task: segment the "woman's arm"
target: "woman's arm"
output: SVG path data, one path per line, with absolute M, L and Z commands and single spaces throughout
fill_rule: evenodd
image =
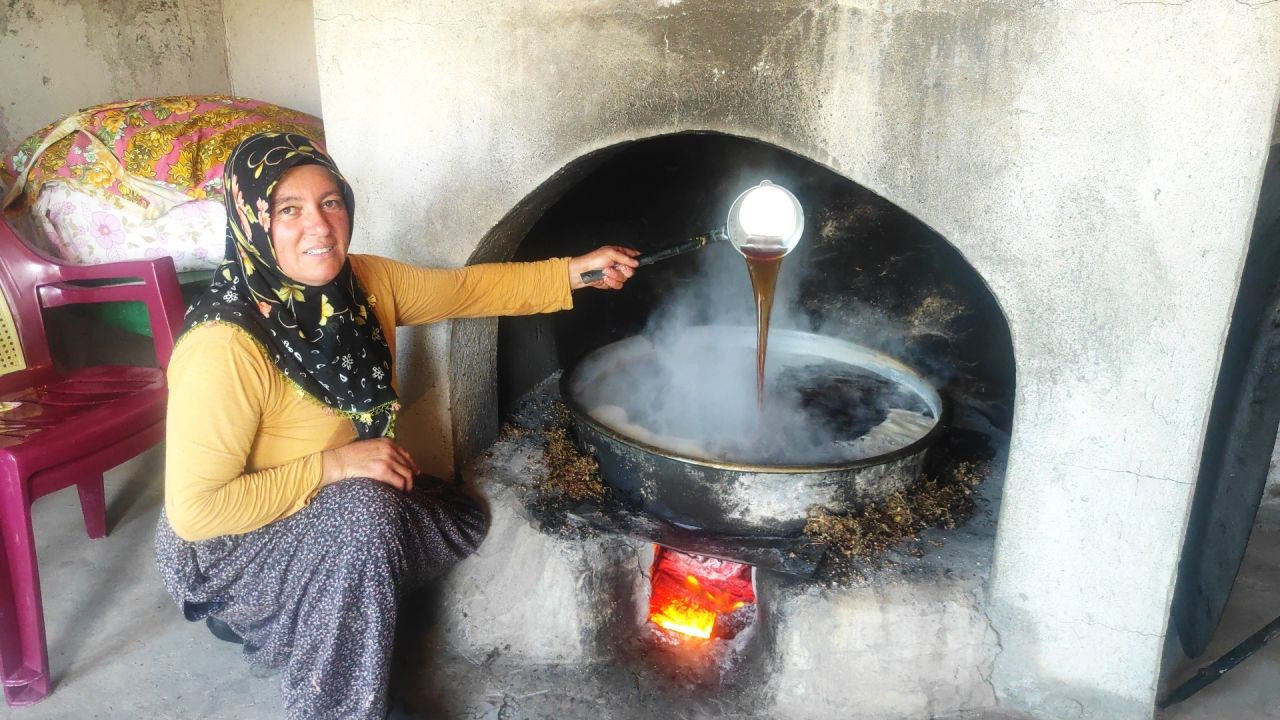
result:
M 594 269 L 605 269 L 606 277 L 592 287 L 619 288 L 632 273 L 632 251 L 609 246 L 576 258 L 555 258 L 543 261 L 483 264 L 448 270 L 418 267 L 374 256 L 353 256 L 358 274 L 375 297 L 370 300 L 376 305 L 390 299 L 394 304 L 396 325 L 424 324 L 448 318 L 483 317 L 536 314 L 573 308 L 572 290 L 583 286 L 578 278 L 581 273 Z M 377 288 L 388 288 L 393 298 L 379 298 Z
M 323 459 L 320 451 L 274 467 L 246 474 L 245 467 L 262 418 L 269 386 L 276 371 L 244 332 L 227 326 L 212 325 L 196 329 L 177 346 L 169 371 L 165 487 L 165 503 L 168 520 L 179 537 L 192 540 L 249 532 L 290 514 L 308 503 L 323 480 Z

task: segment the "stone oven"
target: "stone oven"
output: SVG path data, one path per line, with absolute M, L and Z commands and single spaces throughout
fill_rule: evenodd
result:
M 915 358 L 950 357 L 949 375 L 1009 438 L 999 460 L 1004 493 L 983 498 L 992 517 L 925 558 L 916 575 L 942 578 L 928 594 L 907 572 L 852 592 L 796 591 L 784 581 L 756 577 L 761 631 L 734 637 L 753 696 L 733 695 L 767 717 L 941 716 L 1000 705 L 1046 717 L 1150 718 L 1158 681 L 1174 581 L 1219 365 L 1275 118 L 1280 59 L 1280 5 L 1262 2 L 1149 4 L 1082 0 L 1053 4 L 896 1 L 721 3 L 705 1 L 416 4 L 315 0 L 315 21 L 321 92 L 330 147 L 361 196 L 356 248 L 416 262 L 446 265 L 563 253 L 606 239 L 645 240 L 601 180 L 626 167 L 656 175 L 684 161 L 685 209 L 653 218 L 690 222 L 697 207 L 721 213 L 723 175 L 697 175 L 736 153 L 792 166 L 830 193 L 835 243 L 810 242 L 801 302 L 839 319 L 881 314 Z M 493 536 L 444 588 L 441 640 L 490 679 L 461 682 L 454 691 L 483 698 L 497 684 L 572 693 L 586 663 L 615 674 L 644 698 L 653 666 L 601 640 L 605 622 L 642 611 L 641 570 L 652 566 L 652 544 L 622 536 L 571 543 L 539 532 L 496 492 Z M 492 444 L 504 409 L 594 333 L 625 332 L 664 292 L 657 280 L 691 276 L 694 266 L 674 259 L 626 298 L 582 298 L 578 312 L 522 328 L 493 321 L 456 322 L 405 334 L 401 344 L 409 442 L 425 465 L 445 473 Z M 928 280 L 894 266 L 879 287 L 853 253 L 859 207 L 878 207 L 898 228 L 867 235 L 923 242 Z M 913 333 L 907 321 L 931 291 L 943 286 L 987 303 L 961 327 Z M 714 712 L 716 699 L 689 691 L 689 716 Z M 488 591 L 499 578 L 529 588 L 518 599 Z M 683 223 L 651 236 L 671 243 L 688 236 Z M 521 458 L 508 457 L 492 469 L 519 478 Z M 612 612 L 587 613 L 582 597 L 600 598 Z M 966 346 L 957 335 L 991 339 Z
M 640 456 L 593 431 L 586 438 L 612 491 L 638 500 L 641 514 L 618 518 L 592 504 L 574 510 L 605 535 L 546 538 L 529 528 L 557 523 L 512 501 L 529 493 L 542 472 L 529 445 L 504 439 L 464 474 L 482 485 L 501 521 L 479 559 L 463 568 L 448 583 L 445 606 L 467 609 L 446 622 L 448 643 L 472 656 L 497 646 L 518 659 L 583 666 L 613 663 L 679 668 L 677 677 L 650 677 L 657 699 L 672 701 L 672 680 L 692 678 L 724 707 L 778 717 L 829 717 L 857 704 L 869 715 L 967 710 L 995 703 L 987 679 L 996 646 L 980 600 L 990 558 L 1002 462 L 980 494 L 979 518 L 954 533 L 934 533 L 913 548 L 946 547 L 919 562 L 900 549 L 895 568 L 849 587 L 828 587 L 830 573 L 814 575 L 823 551 L 798 533 L 807 507 L 835 509 L 824 475 L 744 476 L 724 469 L 687 473 L 687 465 Z M 792 337 L 843 338 L 903 361 L 947 397 L 945 420 L 936 427 L 947 448 L 934 448 L 933 472 L 941 464 L 1004 458 L 1014 391 L 1012 347 L 1005 318 L 981 278 L 943 237 L 882 198 L 810 160 L 752 140 L 719 134 L 681 133 L 630 142 L 574 162 L 557 177 L 554 201 L 543 200 L 544 186 L 523 202 L 547 206 L 514 253 L 517 259 L 578 253 L 607 240 L 651 251 L 718 225 L 736 192 L 767 175 L 801 197 L 809 230 L 784 264 L 773 322 L 774 354 Z M 552 376 L 602 344 L 641 333 L 658 343 L 681 335 L 669 325 L 750 325 L 755 308 L 742 259 L 726 245 L 716 245 L 647 269 L 622 293 L 580 293 L 574 313 L 500 320 L 498 324 L 497 401 L 500 416 L 529 428 Z M 725 358 L 695 358 L 709 372 L 683 412 L 709 409 L 703 423 L 728 422 L 725 413 L 749 411 L 756 401 L 754 382 L 715 383 Z M 885 479 L 918 477 L 921 458 L 913 453 L 865 469 L 872 489 Z M 540 602 L 521 606 L 530 586 L 539 588 L 567 620 L 549 628 L 528 615 L 555 612 Z M 905 612 L 918 615 L 864 627 L 847 614 Z M 855 646 L 865 657 L 857 668 L 831 672 Z M 605 547 L 625 547 L 635 558 L 618 564 Z M 900 652 L 911 643 L 931 644 L 927 657 Z M 522 213 L 518 207 L 494 231 L 501 234 Z M 531 564 L 530 547 L 541 547 L 548 557 Z M 878 680 L 847 684 L 847 671 Z M 886 697 L 862 697 L 875 686 L 890 692 Z M 617 394 L 647 391 L 623 384 Z M 725 559 L 707 561 L 675 550 Z M 704 647 L 688 637 L 713 639 Z

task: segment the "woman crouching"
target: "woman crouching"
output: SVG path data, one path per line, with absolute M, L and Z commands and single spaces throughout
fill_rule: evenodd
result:
M 606 246 L 584 256 L 539 262 L 479 265 L 456 270 L 424 269 L 373 256 L 347 255 L 355 203 L 350 187 L 330 158 L 302 135 L 270 133 L 249 137 L 232 152 L 226 167 L 227 255 L 210 288 L 191 307 L 170 366 L 164 510 L 156 533 L 157 560 L 165 586 L 189 620 L 205 619 L 219 637 L 243 642 L 249 663 L 279 671 L 288 717 L 383 720 L 387 712 L 386 688 L 399 599 L 476 549 L 487 529 L 482 510 L 447 482 L 421 475 L 412 457 L 393 440 L 398 403 L 394 379 L 395 327 L 461 317 L 529 314 L 569 309 L 580 273 L 603 268 L 606 277 L 596 286 L 617 289 L 632 275 L 634 251 Z

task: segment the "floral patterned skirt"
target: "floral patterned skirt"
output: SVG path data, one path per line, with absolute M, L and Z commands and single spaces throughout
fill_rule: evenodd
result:
M 157 562 L 165 587 L 190 621 L 211 615 L 227 623 L 245 640 L 244 653 L 251 664 L 280 672 L 284 701 L 289 718 L 383 720 L 386 715 L 386 690 L 399 599 L 475 550 L 488 528 L 484 513 L 473 501 L 445 482 L 421 476 L 408 494 L 368 479 L 349 479 L 323 488 L 308 506 L 289 517 L 249 533 L 188 542 L 176 536 L 162 513 L 156 535 Z

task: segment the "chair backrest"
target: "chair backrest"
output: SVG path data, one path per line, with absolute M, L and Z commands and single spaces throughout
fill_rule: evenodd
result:
M 0 221 L 0 292 L 3 296 L 0 311 L 0 374 L 31 367 L 52 366 L 42 313 L 38 288 L 42 285 L 59 281 L 60 277 L 57 264 L 31 249 L 6 222 Z
M 149 260 L 122 261 L 95 265 L 71 265 L 56 260 L 27 245 L 6 222 L 0 221 L 0 297 L 6 307 L 0 311 L 0 367 L 0 374 L 24 368 L 52 367 L 42 309 L 74 304 L 137 301 L 146 305 L 158 367 L 166 370 L 183 318 L 184 305 L 172 258 L 164 256 Z

